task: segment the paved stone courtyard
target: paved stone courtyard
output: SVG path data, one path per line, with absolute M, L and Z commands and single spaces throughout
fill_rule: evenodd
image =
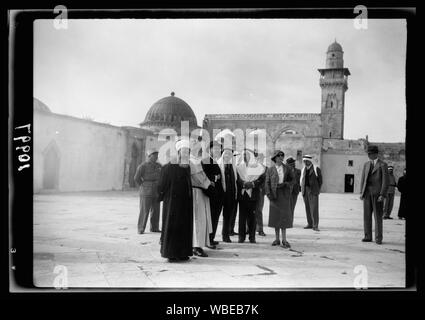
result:
M 393 213 L 394 220 L 384 220 L 384 234 L 383 245 L 379 246 L 374 243 L 362 243 L 363 231 L 362 203 L 356 194 L 321 194 L 320 199 L 320 232 L 302 229 L 306 223 L 304 205 L 300 196 L 295 213 L 294 228 L 287 230 L 288 241 L 293 245 L 291 250 L 271 246 L 274 236 L 274 229 L 264 227 L 266 237 L 257 236 L 257 244 L 237 244 L 237 237 L 232 237 L 233 243 L 220 243 L 218 250 L 207 250 L 208 258 L 192 257 L 189 262 L 169 263 L 159 255 L 159 233 L 150 233 L 147 226 L 147 233 L 140 235 L 136 232 L 138 213 L 138 192 L 101 192 L 42 194 L 34 194 L 34 284 L 41 288 L 53 288 L 57 276 L 64 275 L 62 266 L 66 267 L 69 288 L 139 288 L 147 290 L 216 289 L 222 290 L 241 289 L 264 289 L 353 288 L 355 279 L 359 274 L 355 266 L 366 266 L 368 287 L 405 287 L 405 221 L 396 219 L 400 198 L 396 196 Z M 268 220 L 268 202 L 266 198 L 264 209 L 264 222 L 266 227 Z M 221 219 L 217 239 L 221 241 Z

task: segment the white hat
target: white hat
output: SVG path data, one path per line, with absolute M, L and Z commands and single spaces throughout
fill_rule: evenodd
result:
M 183 148 L 187 148 L 190 149 L 190 145 L 189 140 L 183 139 L 184 140 L 179 140 L 176 144 L 175 146 L 177 151 L 178 151 Z
M 310 155 L 304 155 L 302 160 L 305 161 L 306 160 L 311 162 L 312 160 L 312 156 Z

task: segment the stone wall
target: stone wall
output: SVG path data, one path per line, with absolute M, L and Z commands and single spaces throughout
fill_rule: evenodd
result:
M 57 178 L 54 189 L 58 191 L 122 190 L 124 181 L 125 156 L 127 149 L 127 141 L 126 132 L 118 127 L 64 115 L 42 112 L 34 110 L 34 142 L 33 146 L 34 166 L 34 193 L 39 192 L 44 189 L 43 182 L 47 175 L 57 172 Z
M 266 133 L 266 159 L 270 165 L 270 158 L 274 150 L 279 149 L 285 152 L 286 156 L 292 156 L 297 159 L 297 154 L 310 154 L 314 156 L 317 164 L 320 165 L 320 152 L 322 143 L 320 114 L 243 114 L 213 115 L 207 114 L 204 119 L 203 126 L 209 133 L 212 140 L 213 136 L 213 129 L 229 129 L 233 131 L 240 128 L 245 134 L 255 129 L 264 129 Z M 301 158 L 298 157 L 297 166 L 301 166 Z

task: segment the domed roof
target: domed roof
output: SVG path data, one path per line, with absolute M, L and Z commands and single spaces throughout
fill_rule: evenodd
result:
M 336 42 L 336 39 L 335 42 L 331 44 L 328 48 L 328 52 L 331 51 L 336 51 L 343 52 L 342 47 L 339 43 Z
M 33 106 L 34 110 L 40 111 L 47 112 L 51 113 L 51 110 L 47 107 L 48 106 L 36 98 L 34 96 L 33 98 Z
M 170 96 L 165 97 L 159 100 L 152 105 L 146 115 L 144 122 L 140 124 L 143 127 L 155 127 L 159 128 L 172 127 L 180 127 L 181 121 L 189 121 L 190 127 L 197 127 L 197 120 L 195 115 L 193 111 L 189 105 L 183 100 L 175 96 L 173 91 Z

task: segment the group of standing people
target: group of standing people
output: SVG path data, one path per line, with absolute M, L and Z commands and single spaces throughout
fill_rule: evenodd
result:
M 281 151 L 276 151 L 271 158 L 273 165 L 268 168 L 264 163 L 264 155 L 251 150 L 246 149 L 240 154 L 229 148 L 225 148 L 215 140 L 208 145 L 208 157 L 203 158 L 191 150 L 191 143 L 187 140 L 181 140 L 176 143 L 177 157 L 162 167 L 157 161 L 159 153 L 154 150 L 148 151 L 148 160 L 138 167 L 134 179 L 140 187 L 140 209 L 138 225 L 138 234 L 144 233 L 149 215 L 151 216 L 151 232 L 160 232 L 161 255 L 171 261 L 187 260 L 189 256 L 194 255 L 204 257 L 208 256 L 204 248 L 216 249 L 219 242 L 215 240 L 220 216 L 223 212 L 222 242 L 232 242 L 230 236 L 238 236 L 238 243 L 244 243 L 248 234 L 249 243 L 256 243 L 256 231 L 259 235 L 264 236 L 262 212 L 266 195 L 270 201 L 269 227 L 275 228 L 276 240 L 271 244 L 291 248 L 286 238 L 286 228 L 292 228 L 295 207 L 299 193 L 302 192 L 305 203 L 308 223 L 306 227 L 318 231 L 318 197 L 322 181 L 320 169 L 312 164 L 310 155 L 304 156 L 305 167 L 302 171 L 295 168 L 295 160 L 290 157 L 284 162 L 285 154 Z M 162 230 L 159 230 L 159 204 L 163 200 Z M 237 213 L 239 211 L 238 232 L 234 231 Z
M 134 179 L 140 187 L 140 211 L 138 223 L 138 233 L 144 233 L 149 215 L 151 215 L 150 232 L 160 232 L 161 255 L 171 262 L 185 260 L 194 255 L 202 257 L 208 256 L 204 248 L 216 249 L 219 242 L 215 240 L 220 216 L 223 212 L 222 242 L 232 242 L 230 237 L 237 235 L 239 244 L 245 242 L 247 234 L 250 243 L 256 243 L 256 234 L 264 236 L 262 211 L 264 204 L 264 196 L 268 197 L 270 205 L 268 226 L 275 229 L 275 239 L 271 245 L 289 249 L 291 246 L 287 239 L 286 230 L 293 227 L 294 212 L 298 197 L 301 192 L 304 201 L 307 223 L 304 228 L 319 231 L 319 196 L 322 184 L 322 176 L 320 168 L 313 163 L 312 155 L 303 155 L 303 170 L 295 168 L 296 161 L 291 157 L 285 160 L 284 151 L 276 150 L 271 158 L 272 164 L 269 168 L 264 163 L 264 155 L 251 150 L 246 149 L 240 154 L 229 148 L 225 148 L 215 140 L 208 145 L 208 156 L 204 159 L 187 139 L 176 142 L 177 158 L 162 166 L 157 162 L 158 152 L 154 150 L 148 152 L 148 160 L 138 167 Z M 393 204 L 393 188 L 397 187 L 402 194 L 399 212 L 399 218 L 405 217 L 405 173 L 395 185 L 395 179 L 391 179 L 391 168 L 378 158 L 378 149 L 374 146 L 369 146 L 368 153 L 370 160 L 364 165 L 361 183 L 361 198 L 364 203 L 364 242 L 372 241 L 372 212 L 375 217 L 375 242 L 382 244 L 382 220 L 390 215 Z M 159 230 L 159 211 L 161 201 L 163 202 L 162 221 L 162 230 Z M 238 232 L 234 231 L 237 213 L 239 211 Z

